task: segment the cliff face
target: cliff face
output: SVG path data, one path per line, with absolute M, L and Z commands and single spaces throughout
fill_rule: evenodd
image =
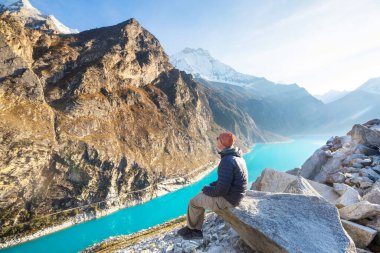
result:
M 6 12 L 0 15 L 0 157 L 0 223 L 3 227 L 33 220 L 42 215 L 114 197 L 123 205 L 128 201 L 127 192 L 145 188 L 174 174 L 181 176 L 208 165 L 218 159 L 214 145 L 216 134 L 223 129 L 215 123 L 206 97 L 190 75 L 173 68 L 157 39 L 132 19 L 117 25 L 70 35 L 51 35 L 39 30 L 28 29 Z M 1 238 L 18 233 L 18 230 L 3 230 Z M 146 198 L 152 192 L 144 192 L 134 195 L 133 199 Z M 25 227 L 19 230 L 29 230 Z

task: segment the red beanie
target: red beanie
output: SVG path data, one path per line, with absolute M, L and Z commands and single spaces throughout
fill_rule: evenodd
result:
M 230 132 L 223 132 L 225 133 L 221 133 L 218 138 L 220 139 L 221 144 L 222 144 L 227 147 L 228 147 L 232 146 L 235 142 L 235 136 Z

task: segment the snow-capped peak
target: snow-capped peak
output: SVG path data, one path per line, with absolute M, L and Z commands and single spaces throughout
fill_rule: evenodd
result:
M 58 30 L 59 31 L 64 34 L 79 33 L 79 31 L 80 30 L 76 29 L 69 28 L 63 24 L 56 18 L 54 17 L 56 16 L 50 15 L 48 16 L 56 26 Z
M 201 48 L 195 49 L 189 48 L 185 48 L 185 49 L 171 56 L 170 59 L 171 63 L 177 68 L 186 72 L 192 74 L 196 77 L 200 77 L 210 81 L 225 82 L 237 85 L 243 85 L 252 83 L 258 80 L 260 78 L 240 73 L 235 70 L 231 67 L 217 60 L 210 55 L 209 51 L 205 50 Z
M 23 9 L 27 9 L 30 11 L 36 12 L 40 14 L 40 13 L 37 9 L 33 7 L 29 1 L 30 0 L 0 0 L 0 6 L 4 7 L 2 8 L 4 9 L 12 11 L 20 11 Z
M 54 33 L 61 33 L 63 34 L 76 33 L 80 32 L 76 29 L 71 29 L 62 24 L 61 22 L 52 15 L 46 15 L 42 14 L 39 10 L 32 6 L 29 0 L 0 0 L 0 12 L 8 11 L 12 15 L 25 24 L 25 26 L 31 28 L 38 29 Z

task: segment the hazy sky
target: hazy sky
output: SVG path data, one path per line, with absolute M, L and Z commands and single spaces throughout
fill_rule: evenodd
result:
M 281 0 L 272 1 L 266 0 L 149 0 L 29 0 L 35 7 L 48 14 L 53 14 L 67 26 L 81 30 L 111 25 L 121 22 L 133 17 L 158 38 L 168 54 L 172 54 L 187 47 L 208 49 L 214 57 L 244 73 L 261 76 L 276 82 L 287 83 L 296 83 L 305 88 L 312 94 L 320 94 L 330 89 L 345 90 L 353 90 L 370 78 L 380 76 L 380 0 L 345 0 L 329 1 L 291 0 L 287 1 Z

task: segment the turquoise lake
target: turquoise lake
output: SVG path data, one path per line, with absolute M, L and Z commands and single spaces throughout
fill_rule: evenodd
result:
M 123 209 L 104 217 L 76 225 L 71 227 L 37 239 L 9 248 L 2 250 L 1 253 L 22 253 L 30 252 L 37 253 L 52 252 L 59 253 L 63 252 L 67 253 L 80 251 L 93 244 L 101 241 L 111 236 L 124 235 L 132 233 L 151 227 L 182 215 L 186 213 L 188 201 L 201 190 L 204 185 L 216 180 L 217 176 L 215 169 L 211 173 L 201 180 L 194 184 L 160 197 L 154 199 L 146 203 L 129 208 Z M 313 136 L 303 137 L 297 136 L 297 139 L 288 143 L 256 144 L 253 148 L 251 152 L 244 155 L 249 172 L 249 188 L 254 180 L 260 175 L 262 170 L 267 167 L 276 169 L 280 171 L 285 171 L 296 167 L 300 167 L 307 158 L 318 148 L 324 144 L 330 136 Z

